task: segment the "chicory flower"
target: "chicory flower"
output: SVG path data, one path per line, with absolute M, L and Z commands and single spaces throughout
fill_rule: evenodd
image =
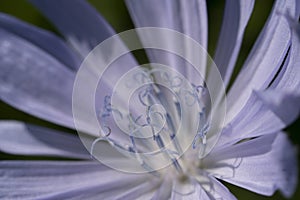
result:
M 77 159 L 72 161 L 0 161 L 0 196 L 7 199 L 173 199 L 181 198 L 192 199 L 236 199 L 220 181 L 224 181 L 263 195 L 271 195 L 279 189 L 286 198 L 292 195 L 297 183 L 297 166 L 295 149 L 282 130 L 294 120 L 299 113 L 300 82 L 299 31 L 297 22 L 299 15 L 299 2 L 295 0 L 279 0 L 274 3 L 273 10 L 243 67 L 227 94 L 227 114 L 217 142 L 207 154 L 201 155 L 201 149 L 207 142 L 206 134 L 210 128 L 205 116 L 206 110 L 199 112 L 200 119 L 199 128 L 194 134 L 190 149 L 178 157 L 176 152 L 167 149 L 159 135 L 153 133 L 153 140 L 170 161 L 170 165 L 163 170 L 152 170 L 155 164 L 147 164 L 147 160 L 135 155 L 139 150 L 131 136 L 129 145 L 123 145 L 113 138 L 116 128 L 110 127 L 106 117 L 114 113 L 124 116 L 119 110 L 114 109 L 109 96 L 99 95 L 103 106 L 100 112 L 100 121 L 109 125 L 104 125 L 105 134 L 97 140 L 98 133 L 91 133 L 92 147 L 97 147 L 98 142 L 103 142 L 121 150 L 131 152 L 147 173 L 125 173 L 110 168 L 92 159 L 78 138 L 73 135 L 46 128 L 15 121 L 0 121 L 0 150 L 7 153 L 31 156 L 41 155 Z M 94 47 L 115 33 L 106 21 L 90 6 L 82 0 L 30 0 L 56 27 L 65 38 L 60 38 L 52 33 L 30 25 L 5 14 L 0 14 L 0 96 L 3 101 L 19 109 L 42 119 L 70 128 L 75 129 L 72 111 L 72 93 L 76 74 L 83 60 Z M 200 0 L 183 1 L 179 0 L 128 0 L 127 5 L 136 27 L 156 27 L 172 29 L 188 36 L 206 48 L 208 35 L 206 1 Z M 242 41 L 245 28 L 252 12 L 254 1 L 226 1 L 223 23 L 216 52 L 213 59 L 218 67 L 226 88 L 228 87 Z M 147 117 L 140 127 L 147 127 L 154 118 L 165 118 L 168 126 L 175 123 L 166 113 L 151 111 L 150 99 L 159 93 L 151 88 L 138 94 L 139 101 L 148 108 Z M 170 64 L 178 59 L 151 51 L 147 51 L 152 62 Z M 116 65 L 120 67 L 118 73 L 125 73 L 123 66 L 137 63 L 131 55 L 125 55 Z M 199 94 L 207 88 L 205 84 L 192 87 L 196 93 L 196 100 L 203 97 Z M 169 79 L 169 74 L 165 73 L 164 77 L 176 84 L 178 77 Z M 175 149 L 179 151 L 181 140 L 174 143 Z M 138 125 L 138 117 L 131 120 Z M 82 102 L 86 95 L 82 90 Z

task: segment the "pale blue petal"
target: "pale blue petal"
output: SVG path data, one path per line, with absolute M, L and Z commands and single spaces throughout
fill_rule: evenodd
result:
M 285 125 L 288 125 L 294 121 L 298 116 L 300 112 L 300 93 L 298 94 L 297 94 L 293 91 L 285 91 L 269 89 L 269 90 L 261 92 L 257 90 L 256 94 L 267 107 L 274 113 L 283 121 Z
M 291 44 L 289 57 L 288 57 L 286 62 L 282 69 L 271 85 L 270 88 L 279 90 L 292 91 L 296 94 L 300 96 L 300 69 L 299 64 L 300 66 L 300 60 L 299 56 L 300 52 L 300 34 L 299 36 L 300 27 L 297 21 L 289 21 L 292 19 L 288 20 L 287 20 L 290 24 L 292 32 Z
M 233 146 L 227 148 L 232 148 L 232 159 L 227 159 L 226 155 L 222 160 L 222 151 L 218 152 L 220 153 L 219 160 L 212 164 L 210 162 L 208 171 L 215 176 L 225 181 L 263 195 L 272 195 L 278 188 L 286 197 L 290 197 L 293 193 L 297 184 L 297 165 L 296 152 L 292 144 L 288 140 L 287 136 L 283 133 L 279 133 L 273 143 L 270 151 L 266 153 L 258 154 L 261 150 L 260 146 L 270 146 L 270 143 L 263 142 L 260 138 L 254 139 L 251 141 L 239 144 L 239 150 L 244 148 L 249 150 L 248 154 L 239 155 L 238 149 Z M 253 142 L 252 146 L 248 146 L 249 142 Z M 254 141 L 258 141 L 255 144 Z
M 80 64 L 80 60 L 77 53 L 76 54 L 67 46 L 65 42 L 53 34 L 47 31 L 33 26 L 19 20 L 11 16 L 4 14 L 0 13 L 0 27 L 26 40 L 31 43 L 40 48 L 54 57 L 59 61 L 68 67 L 72 69 L 77 69 Z
M 134 187 L 124 192 L 119 195 L 116 195 L 112 194 L 114 200 L 130 200 L 134 199 L 141 200 L 148 199 L 154 191 L 154 190 L 157 186 L 158 185 L 156 181 L 151 182 L 150 180 L 145 182 L 138 185 L 138 184 Z
M 208 165 L 211 163 L 219 162 L 221 160 L 231 159 L 244 157 L 261 155 L 271 151 L 273 142 L 277 136 L 277 134 L 267 134 L 267 135 L 259 137 L 253 140 L 250 140 L 246 142 L 242 142 L 237 144 L 232 145 L 234 144 L 225 145 L 221 147 L 217 148 L 214 149 L 209 156 L 204 159 L 205 160 L 204 162 Z
M 196 1 L 198 0 L 192 0 L 187 3 L 183 1 L 175 0 L 156 0 L 152 1 L 142 0 L 127 0 L 126 2 L 130 13 L 136 27 L 153 27 L 168 28 L 185 34 L 193 39 L 201 45 L 205 50 L 207 46 L 208 29 L 207 25 L 208 21 L 206 3 L 204 0 Z M 193 77 L 191 66 L 188 67 L 183 61 L 173 54 L 162 51 L 152 50 L 148 49 L 147 52 L 151 62 L 161 63 L 175 68 L 184 74 Z M 166 36 L 164 41 L 166 46 L 172 46 L 175 41 Z M 151 39 L 146 35 L 139 35 L 142 42 Z M 200 72 L 204 77 L 205 73 L 205 67 L 201 67 Z M 199 57 L 201 52 L 197 54 Z
M 286 127 L 289 124 L 285 122 L 268 106 L 268 104 L 258 97 L 257 92 L 253 92 L 250 97 L 247 103 L 227 127 L 223 131 L 219 140 L 217 146 L 221 146 L 225 144 L 233 144 L 241 140 L 245 139 L 264 135 L 268 134 L 272 134 L 276 133 Z M 296 118 L 291 115 L 287 117 L 291 120 Z M 285 95 L 287 94 L 284 92 L 279 92 Z M 263 94 L 265 91 L 259 92 Z
M 103 41 L 115 33 L 111 27 L 96 10 L 85 1 L 83 0 L 72 0 L 72 2 L 67 0 L 28 0 L 36 7 L 46 16 L 69 41 L 74 40 L 80 43 L 85 43 L 90 50 Z
M 61 63 L 51 55 L 28 41 L 17 36 L 5 30 L 0 29 L 0 37 L 3 38 L 0 42 L 0 99 L 14 107 L 30 114 L 48 121 L 54 123 L 74 129 L 74 124 L 72 110 L 72 95 L 75 77 L 75 72 Z M 86 101 L 87 94 L 89 85 L 86 80 L 82 90 L 77 93 L 82 103 Z M 85 129 L 79 129 L 87 133 L 96 135 L 99 131 L 91 132 L 90 123 L 89 118 L 81 119 L 85 125 Z M 97 93 L 92 97 L 103 95 L 103 90 Z M 83 116 L 86 114 L 84 108 L 80 107 Z M 102 84 L 104 89 L 109 90 L 106 84 Z M 95 109 L 100 110 L 97 104 Z M 87 78 L 94 77 L 93 75 Z
M 207 33 L 208 35 L 206 2 L 202 0 L 199 1 L 193 0 L 188 3 L 177 0 L 156 0 L 152 1 L 142 0 L 127 0 L 126 2 L 130 13 L 136 27 L 156 27 L 167 28 L 175 30 L 185 34 L 189 36 L 201 44 L 205 49 L 207 46 Z
M 83 159 L 91 159 L 90 155 L 84 147 L 80 140 L 78 136 L 60 132 L 44 128 L 15 121 L 0 121 L 0 150 L 6 153 L 24 155 L 31 155 L 35 156 L 39 155 L 48 156 L 54 156 L 70 158 Z
M 73 123 L 71 106 L 71 102 L 73 83 L 75 76 L 74 72 L 70 70 L 48 53 L 43 51 L 38 47 L 19 37 L 4 30 L 0 29 L 0 35 L 1 39 L 0 44 L 0 98 L 7 103 L 21 110 L 46 120 L 71 128 L 74 128 Z
M 109 198 L 113 197 L 123 188 L 135 187 L 147 181 L 148 176 L 122 173 L 110 169 L 97 162 L 76 162 L 54 161 L 0 161 L 0 196 L 6 199 L 83 199 L 103 199 L 109 192 Z
M 300 2 L 298 1 L 296 1 L 297 9 L 296 8 L 296 13 L 300 13 Z
M 100 14 L 90 5 L 86 1 L 82 0 L 72 0 L 72 3 L 68 0 L 28 0 L 36 7 L 50 20 L 77 51 L 85 58 L 91 50 L 105 40 L 112 36 L 116 34 L 114 30 Z M 120 71 L 124 74 L 124 71 L 136 66 L 137 64 L 135 60 L 131 54 L 127 54 L 126 56 L 123 56 L 122 65 L 117 66 L 119 70 L 114 69 L 116 73 Z M 124 48 L 124 43 L 119 39 L 117 48 Z
M 242 42 L 245 29 L 252 12 L 254 4 L 254 0 L 244 1 L 235 0 L 233 1 L 226 1 L 224 13 L 222 26 L 217 46 L 216 52 L 214 56 L 214 60 L 216 64 L 220 71 L 222 77 L 224 81 L 225 86 L 227 86 L 230 80 L 239 52 Z
M 128 49 L 127 48 L 119 37 L 115 36 L 112 43 L 106 40 L 115 34 L 114 30 L 112 28 L 106 21 L 93 7 L 83 0 L 75 0 L 71 2 L 67 0 L 46 0 L 42 1 L 36 0 L 29 0 L 35 6 L 50 20 L 77 51 L 84 58 L 89 54 L 88 60 L 85 60 L 84 65 L 85 69 L 81 68 L 84 71 L 80 71 L 82 76 L 89 65 L 90 73 L 84 82 L 94 82 L 98 83 L 100 76 L 98 72 L 106 69 L 106 70 L 102 77 L 101 84 L 105 84 L 104 89 L 99 86 L 98 88 L 101 92 L 101 96 L 111 95 L 112 89 L 125 73 L 134 67 L 138 66 L 138 64 L 130 52 L 127 53 Z M 93 94 L 89 93 L 93 88 L 93 84 L 85 87 L 87 90 L 86 95 L 92 96 Z M 105 50 L 103 53 L 103 46 L 98 46 L 100 43 L 104 46 Z M 92 55 L 90 50 L 94 50 Z M 97 45 L 98 49 L 94 49 Z M 117 60 L 109 60 L 113 58 Z M 104 99 L 96 99 L 102 101 Z
M 253 90 L 263 90 L 269 85 L 282 64 L 290 44 L 291 32 L 284 15 L 279 13 L 287 14 L 289 12 L 294 12 L 295 8 L 295 4 L 294 0 L 280 1 L 276 1 L 276 2 L 272 12 L 266 24 L 245 63 L 242 70 L 236 79 L 227 97 L 228 103 L 228 111 L 226 123 L 230 122 L 246 103 L 250 96 Z

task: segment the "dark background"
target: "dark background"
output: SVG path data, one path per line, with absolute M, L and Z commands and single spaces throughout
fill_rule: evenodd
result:
M 240 68 L 245 60 L 268 16 L 273 4 L 273 0 L 257 0 L 254 11 L 246 30 L 236 69 L 235 68 L 234 75 L 235 75 L 239 72 Z M 116 32 L 120 32 L 134 28 L 124 3 L 122 0 L 89 0 L 90 3 L 95 6 L 114 28 Z M 0 0 L 0 12 L 8 13 L 35 25 L 54 32 L 59 35 L 59 34 L 55 29 L 37 10 L 24 0 Z M 217 42 L 218 34 L 220 29 L 224 5 L 224 0 L 209 0 L 208 3 L 209 25 L 209 46 L 208 51 L 212 56 Z M 0 101 L 0 119 L 13 119 L 49 127 L 70 132 L 74 132 L 74 131 L 52 124 L 28 115 L 11 107 L 8 105 Z M 284 199 L 278 191 L 273 197 L 264 197 L 228 184 L 226 184 L 238 199 L 250 200 L 255 199 L 261 200 L 266 199 Z M 286 130 L 295 145 L 299 146 L 300 142 L 300 120 L 299 120 L 286 129 Z M 18 156 L 13 156 L 0 153 L 0 159 L 28 159 L 28 157 Z M 141 62 L 145 61 L 145 56 L 143 52 L 137 52 L 135 55 L 137 56 L 139 61 Z M 300 188 L 299 185 L 297 191 L 291 199 L 300 199 Z M 30 159 L 44 159 L 35 157 Z

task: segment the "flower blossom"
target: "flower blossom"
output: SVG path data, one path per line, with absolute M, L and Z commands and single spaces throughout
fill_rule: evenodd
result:
M 121 93 L 128 93 L 128 88 L 136 84 L 146 84 L 131 99 L 134 103 L 129 113 L 117 107 L 110 92 L 118 83 L 115 77 L 120 78 L 138 63 L 130 53 L 119 57 L 107 71 L 108 75 L 103 77 L 103 88 L 99 87 L 95 96 L 97 119 L 101 125 L 101 130 L 93 132 L 93 124 L 84 114 L 86 110 L 81 109 L 83 127 L 79 127 L 80 136 L 22 122 L 4 120 L 0 121 L 0 151 L 8 154 L 30 156 L 42 156 L 53 159 L 40 161 L 24 160 L 0 161 L 0 197 L 6 199 L 237 199 L 220 181 L 232 184 L 262 195 L 272 196 L 277 189 L 286 197 L 291 197 L 297 185 L 297 164 L 295 148 L 282 130 L 294 121 L 299 114 L 300 86 L 300 34 L 298 22 L 300 6 L 299 0 L 276 0 L 266 23 L 241 70 L 230 87 L 229 86 L 243 38 L 244 32 L 253 10 L 254 0 L 244 1 L 226 1 L 222 26 L 216 51 L 213 60 L 220 74 L 224 91 L 228 90 L 226 97 L 218 97 L 223 92 L 217 86 L 216 103 L 223 102 L 226 108 L 222 123 L 214 130 L 214 117 L 220 117 L 220 108 L 215 112 L 211 97 L 215 94 L 210 89 L 209 71 L 204 64 L 200 70 L 203 80 L 193 73 L 186 62 L 168 52 L 152 49 L 145 50 L 152 64 L 149 68 L 140 68 L 123 84 L 119 84 Z M 76 82 L 83 63 L 89 64 L 89 53 L 100 44 L 112 36 L 123 44 L 112 28 L 96 10 L 83 0 L 28 0 L 35 6 L 52 22 L 63 37 L 23 22 L 4 13 L 0 13 L 0 98 L 9 105 L 42 119 L 72 129 L 78 129 L 74 112 L 74 101 L 86 102 L 89 95 L 87 91 L 93 72 L 81 90 L 76 91 Z M 208 18 L 205 0 L 151 0 L 127 0 L 126 3 L 136 28 L 161 28 L 182 34 L 194 41 L 206 50 L 208 45 Z M 124 167 L 135 163 L 142 173 L 126 172 L 129 168 Z M 91 63 L 98 66 L 97 59 L 106 59 L 106 55 L 96 54 L 97 58 Z M 152 35 L 138 34 L 143 44 Z M 165 84 L 173 91 L 168 91 L 156 83 Z M 165 70 L 164 66 L 172 66 L 172 72 Z M 136 132 L 146 137 L 134 138 Z M 114 157 L 114 151 L 125 157 Z M 172 46 L 165 37 L 166 46 Z M 179 123 L 185 117 L 181 130 Z M 92 153 L 100 153 L 100 159 Z M 123 128 L 127 135 L 121 135 Z M 79 98 L 73 99 L 76 92 Z M 103 155 L 105 162 L 101 163 Z

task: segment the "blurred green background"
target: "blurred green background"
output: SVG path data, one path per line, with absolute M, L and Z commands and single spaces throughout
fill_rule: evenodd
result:
M 247 27 L 244 39 L 237 63 L 237 66 L 234 74 L 237 74 L 246 57 L 265 22 L 272 7 L 273 0 L 257 0 L 253 14 Z M 123 0 L 89 0 L 90 3 L 95 6 L 115 29 L 117 33 L 134 28 L 131 20 L 124 3 Z M 37 10 L 24 0 L 0 0 L 0 12 L 8 13 L 32 24 L 59 34 L 55 29 Z M 209 26 L 209 46 L 208 51 L 212 56 L 217 42 L 218 34 L 220 29 L 224 5 L 224 0 L 208 0 Z M 53 128 L 70 132 L 74 132 L 73 131 L 44 121 L 28 115 L 11 107 L 0 101 L 0 119 L 15 119 Z M 240 199 L 250 200 L 255 199 L 284 199 L 278 191 L 273 197 L 264 197 L 228 184 L 226 184 L 235 195 Z M 298 120 L 286 130 L 294 143 L 298 146 L 300 143 L 300 120 Z M 27 157 L 19 156 L 13 156 L 0 153 L 0 159 L 27 159 Z M 290 199 L 300 199 L 300 188 L 299 185 L 295 195 Z M 143 53 L 137 53 L 138 60 L 145 60 Z M 33 159 L 44 159 L 42 158 L 30 158 Z

